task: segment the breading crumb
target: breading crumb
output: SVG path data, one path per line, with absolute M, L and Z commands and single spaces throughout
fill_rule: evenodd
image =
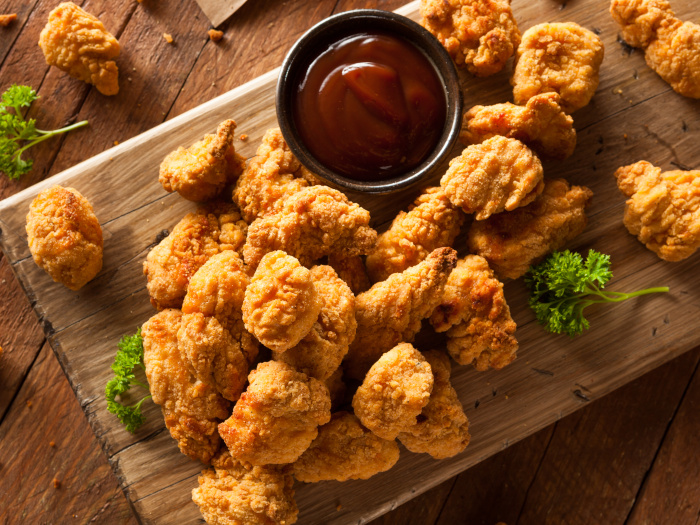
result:
M 224 35 L 223 31 L 218 30 L 214 29 L 210 29 L 207 33 L 208 33 L 210 39 L 215 42 L 218 42 L 222 40 Z
M 55 489 L 59 489 L 61 486 L 61 482 L 56 478 L 54 478 L 53 481 L 53 485 Z
M 31 408 L 33 403 L 32 402 L 31 400 L 27 400 L 26 404 L 28 408 Z
M 11 23 L 17 19 L 17 15 L 16 13 L 13 13 L 9 14 L 0 14 L 0 26 L 2 27 L 6 27 L 10 25 Z
M 337 503 L 336 510 L 336 511 L 340 511 L 342 509 L 342 505 L 339 503 L 338 505 Z
M 115 146 L 119 145 L 119 141 L 118 140 L 114 140 L 113 142 L 114 146 Z
M 168 44 L 173 44 L 174 42 L 173 36 L 167 33 L 163 33 L 163 37 Z
M 248 139 L 248 135 L 247 134 L 244 134 L 240 135 L 239 139 L 242 141 L 246 141 Z
M 54 441 L 51 441 L 49 444 L 50 447 L 55 448 L 56 445 Z

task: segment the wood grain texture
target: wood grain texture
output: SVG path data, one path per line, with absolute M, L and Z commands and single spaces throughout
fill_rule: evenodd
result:
M 397 468 L 366 482 L 334 483 L 300 486 L 298 492 L 302 523 L 365 522 L 576 409 L 585 402 L 575 393 L 584 384 L 593 400 L 700 342 L 693 329 L 698 317 L 700 284 L 697 256 L 675 266 L 660 261 L 627 234 L 620 222 L 624 200 L 615 188 L 611 175 L 617 166 L 645 158 L 669 169 L 673 161 L 696 167 L 700 160 L 700 145 L 691 139 L 700 127 L 697 101 L 684 100 L 647 69 L 640 54 L 626 55 L 616 42 L 617 31 L 606 13 L 607 2 L 576 2 L 561 12 L 556 3 L 532 5 L 515 0 L 513 7 L 522 29 L 542 20 L 572 20 L 599 29 L 608 49 L 601 86 L 592 106 L 574 116 L 580 137 L 576 155 L 565 164 L 546 164 L 547 176 L 564 176 L 573 182 L 589 185 L 596 193 L 589 229 L 575 244 L 583 249 L 592 246 L 612 254 L 616 275 L 611 289 L 630 289 L 659 284 L 671 285 L 672 294 L 617 306 L 612 314 L 600 309 L 591 313 L 594 330 L 575 340 L 544 335 L 527 309 L 522 283 L 509 283 L 505 292 L 520 328 L 521 358 L 502 372 L 478 374 L 464 366 L 455 370 L 455 385 L 470 417 L 474 439 L 468 450 L 457 458 L 440 462 L 404 452 Z M 203 105 L 0 203 L 0 223 L 3 248 L 48 329 L 51 342 L 68 377 L 126 492 L 144 520 L 161 523 L 195 522 L 200 516 L 188 497 L 200 467 L 179 454 L 163 427 L 157 406 L 148 409 L 149 423 L 136 437 L 128 435 L 106 411 L 102 393 L 117 340 L 151 315 L 139 267 L 157 232 L 170 227 L 192 206 L 175 196 L 165 196 L 154 178 L 161 159 L 176 146 L 193 142 L 230 115 L 250 137 L 239 149 L 250 156 L 264 130 L 274 124 L 273 99 L 275 71 Z M 78 187 L 93 203 L 105 231 L 105 267 L 96 280 L 76 294 L 55 285 L 29 260 L 23 225 L 24 209 L 40 189 L 59 181 Z M 506 73 L 482 81 L 462 76 L 467 91 L 466 106 L 510 99 Z M 385 223 L 414 192 L 408 192 L 387 205 L 376 199 L 357 199 L 371 211 L 377 224 Z M 173 108 L 192 108 L 199 96 L 191 73 Z M 68 148 L 61 148 L 55 170 L 74 161 Z M 282 40 L 275 48 L 275 38 L 261 48 L 283 55 Z M 106 141 L 103 134 L 85 149 L 99 151 Z M 692 11 L 689 1 L 673 4 L 679 14 Z M 213 43 L 205 41 L 201 52 L 217 52 Z M 688 115 L 685 127 L 668 115 Z M 416 17 L 416 3 L 402 10 Z M 325 4 L 319 4 L 316 16 L 324 17 Z M 539 374 L 531 369 L 550 370 L 553 376 Z M 472 409 L 477 398 L 481 403 L 479 409 Z M 622 85 L 624 97 L 614 91 Z M 194 67 L 205 67 L 198 59 Z

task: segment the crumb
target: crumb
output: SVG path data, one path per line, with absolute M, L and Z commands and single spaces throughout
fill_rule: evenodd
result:
M 221 41 L 223 38 L 224 33 L 222 31 L 214 29 L 210 29 L 207 33 L 212 41 L 217 42 Z
M 625 133 L 624 135 L 623 133 L 623 137 L 626 141 L 628 139 L 628 135 Z
M 240 135 L 239 139 L 242 141 L 246 141 L 248 139 L 248 135 L 247 134 L 244 134 Z
M 336 509 L 336 511 L 340 511 L 342 509 L 342 505 L 341 504 L 337 504 Z
M 0 14 L 0 26 L 2 27 L 6 27 L 10 25 L 13 21 L 17 19 L 17 15 L 16 13 L 13 13 L 9 14 Z
M 623 90 L 620 88 L 616 88 L 616 89 L 612 91 L 614 92 L 612 93 L 617 94 L 619 95 L 623 93 Z
M 114 143 L 114 147 L 115 146 L 119 145 L 119 141 L 118 140 L 114 140 L 113 145 Z
M 49 444 L 50 447 L 55 448 L 56 445 L 54 441 L 51 441 Z
M 33 403 L 32 402 L 31 400 L 27 400 L 26 404 L 28 408 L 31 408 Z
M 61 486 L 61 482 L 56 478 L 54 478 L 53 481 L 53 485 L 55 489 L 59 489 Z
M 168 44 L 173 44 L 174 41 L 173 36 L 167 33 L 163 33 L 163 37 Z

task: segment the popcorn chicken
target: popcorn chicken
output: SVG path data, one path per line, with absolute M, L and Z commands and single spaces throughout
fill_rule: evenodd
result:
M 652 41 L 646 49 L 645 56 L 648 65 L 679 94 L 691 98 L 700 99 L 700 25 L 690 22 L 683 22 L 677 19 L 669 19 L 662 22 L 657 33 L 657 39 Z
M 675 16 L 670 4 L 667 0 L 611 0 L 610 13 L 617 24 L 621 27 L 622 37 L 630 46 L 645 48 L 656 38 L 656 34 L 662 22 Z

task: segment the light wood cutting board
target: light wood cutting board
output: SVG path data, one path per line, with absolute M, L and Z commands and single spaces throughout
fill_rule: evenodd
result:
M 644 158 L 665 169 L 700 168 L 700 102 L 678 96 L 646 66 L 639 50 L 631 53 L 617 42 L 617 29 L 607 12 L 608 0 L 572 0 L 569 5 L 549 0 L 513 0 L 513 9 L 522 30 L 542 21 L 574 21 L 599 33 L 606 46 L 600 86 L 591 105 L 573 115 L 580 139 L 575 155 L 564 163 L 545 163 L 546 177 L 566 177 L 571 183 L 588 185 L 595 193 L 588 229 L 570 247 L 584 249 L 591 247 L 612 255 L 615 277 L 608 288 L 622 292 L 657 285 L 670 285 L 671 293 L 631 301 L 609 308 L 590 309 L 591 330 L 576 339 L 546 334 L 533 320 L 521 280 L 506 284 L 506 296 L 518 326 L 519 358 L 504 370 L 478 373 L 470 367 L 454 367 L 453 381 L 471 423 L 472 443 L 456 458 L 439 461 L 403 450 L 396 467 L 367 481 L 298 485 L 299 523 L 364 523 L 700 343 L 700 253 L 678 264 L 661 261 L 629 235 L 622 224 L 624 199 L 615 186 L 613 172 L 618 167 Z M 0 207 L 0 244 L 33 305 L 60 362 L 139 519 L 146 523 L 194 523 L 202 519 L 190 496 L 201 466 L 180 454 L 164 426 L 159 406 L 146 404 L 147 424 L 135 435 L 130 435 L 107 410 L 103 394 L 118 340 L 156 313 L 149 304 L 141 263 L 160 232 L 171 228 L 193 205 L 174 195 L 166 195 L 157 181 L 158 166 L 165 155 L 178 146 L 191 144 L 224 119 L 234 117 L 250 139 L 237 145 L 242 153 L 251 157 L 265 129 L 276 125 L 274 98 L 277 70 L 257 79 L 1 202 Z M 29 204 L 39 191 L 56 183 L 77 188 L 92 202 L 104 230 L 105 244 L 104 268 L 95 280 L 77 293 L 54 283 L 31 261 L 23 225 Z M 465 106 L 503 102 L 511 98 L 507 72 L 485 79 L 476 79 L 464 74 Z M 378 228 L 415 197 L 416 190 L 389 197 L 349 196 L 370 210 Z M 700 22 L 700 7 L 692 0 L 674 0 L 677 15 Z M 443 344 L 438 337 L 422 334 L 417 345 L 423 349 Z M 416 1 L 398 11 L 417 20 Z M 464 238 L 459 238 L 456 247 L 465 254 Z

